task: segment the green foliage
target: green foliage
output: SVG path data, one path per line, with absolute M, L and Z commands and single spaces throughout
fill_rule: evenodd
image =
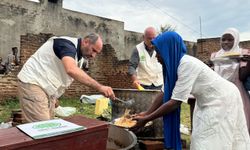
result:
M 1 102 L 0 103 L 0 123 L 2 122 L 6 122 L 11 121 L 11 114 L 12 110 L 20 108 L 19 103 L 20 102 L 16 99 L 9 99 L 5 100 Z

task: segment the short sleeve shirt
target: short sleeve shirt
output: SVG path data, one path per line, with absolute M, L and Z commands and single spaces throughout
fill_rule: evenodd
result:
M 77 55 L 77 59 L 80 60 L 82 56 L 80 49 L 81 45 L 81 40 L 79 37 L 77 47 L 75 47 L 75 45 L 69 40 L 61 38 L 56 38 L 55 40 L 54 38 L 54 43 L 53 48 L 56 56 L 60 59 L 61 59 L 65 56 L 69 56 L 75 59 L 76 53 Z

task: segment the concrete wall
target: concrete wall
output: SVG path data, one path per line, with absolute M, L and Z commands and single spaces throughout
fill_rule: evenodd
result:
M 56 3 L 52 3 L 47 0 L 40 0 L 40 3 L 33 2 L 24 0 L 1 0 L 0 3 L 0 56 L 5 57 L 11 50 L 11 48 L 15 46 L 20 47 L 20 35 L 24 35 L 28 33 L 32 33 L 36 34 L 43 33 L 52 33 L 58 36 L 62 35 L 82 37 L 86 35 L 91 32 L 96 32 L 100 34 L 104 40 L 104 44 L 111 44 L 114 49 L 119 60 L 125 60 L 128 56 L 128 52 L 124 50 L 126 45 L 133 45 L 131 44 L 127 44 L 124 39 L 128 39 L 126 35 L 132 34 L 136 40 L 141 38 L 136 37 L 142 35 L 139 33 L 131 33 L 128 31 L 124 31 L 124 24 L 123 22 L 100 17 L 95 16 L 78 12 L 67 10 L 62 8 L 62 0 L 60 0 Z
M 195 56 L 196 58 L 197 54 L 197 46 L 196 42 L 184 41 L 185 44 L 187 49 L 187 54 L 192 55 L 190 56 Z
M 135 48 L 135 45 L 139 44 L 143 39 L 143 34 L 135 32 L 127 31 L 125 31 L 124 37 L 125 45 L 124 54 L 126 54 L 122 57 L 129 58 L 130 58 L 132 52 Z

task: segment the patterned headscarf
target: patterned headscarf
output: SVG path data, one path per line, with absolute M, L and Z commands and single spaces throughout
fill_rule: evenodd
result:
M 181 59 L 186 52 L 186 47 L 180 35 L 175 32 L 164 32 L 164 33 L 156 37 L 152 42 L 152 43 L 156 48 L 157 53 L 160 55 L 163 61 L 163 66 L 164 88 L 164 95 L 163 102 L 165 103 L 170 100 L 175 84 L 177 80 L 177 70 Z M 176 150 L 180 150 L 181 148 L 180 129 L 179 131 L 180 125 L 180 108 L 179 108 L 167 115 L 163 116 L 164 124 L 164 136 L 165 148 L 172 148 Z

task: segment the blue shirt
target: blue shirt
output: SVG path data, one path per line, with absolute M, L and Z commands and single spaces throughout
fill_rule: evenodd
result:
M 53 47 L 55 55 L 60 59 L 61 59 L 65 56 L 69 56 L 73 58 L 74 60 L 77 53 L 77 57 L 78 61 L 82 58 L 81 47 L 81 38 L 78 39 L 78 43 L 76 48 L 75 45 L 70 41 L 66 39 L 60 38 L 56 38 L 55 40 L 54 38 L 54 43 Z

